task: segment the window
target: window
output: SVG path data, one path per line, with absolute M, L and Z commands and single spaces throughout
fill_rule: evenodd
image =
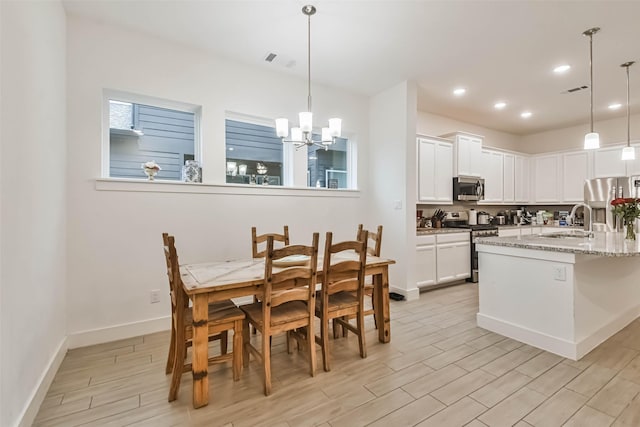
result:
M 109 153 L 107 169 L 109 177 L 132 178 L 144 179 L 145 175 L 141 165 L 149 161 L 155 161 L 161 169 L 155 178 L 159 179 L 180 181 L 182 168 L 186 160 L 196 160 L 196 136 L 198 132 L 197 125 L 199 121 L 197 108 L 159 100 L 144 98 L 144 102 L 136 102 L 140 96 L 122 94 L 122 96 L 107 96 L 109 116 Z M 172 104 L 179 105 L 179 108 L 171 108 Z
M 308 172 L 307 185 L 311 187 L 334 188 L 349 188 L 348 173 L 348 140 L 344 138 L 338 138 L 336 143 L 329 146 L 327 151 L 323 147 L 313 146 L 309 146 L 307 150 L 308 156 Z
M 283 145 L 281 139 L 277 137 L 274 127 L 230 119 L 226 119 L 226 183 L 248 184 L 253 183 L 260 185 L 283 185 Z

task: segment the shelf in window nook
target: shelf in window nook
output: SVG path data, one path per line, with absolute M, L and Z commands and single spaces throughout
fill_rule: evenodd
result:
M 267 175 L 266 175 L 268 170 L 266 166 L 262 163 L 258 162 L 256 165 L 256 170 L 259 175 L 262 176 L 262 185 L 269 185 L 269 181 Z

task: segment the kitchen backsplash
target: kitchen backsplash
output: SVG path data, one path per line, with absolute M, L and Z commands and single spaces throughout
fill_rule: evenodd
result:
M 455 203 L 452 205 L 435 205 L 417 204 L 416 210 L 423 210 L 423 217 L 431 217 L 434 211 L 438 209 L 449 212 L 467 211 L 471 209 L 474 209 L 479 212 L 483 211 L 488 213 L 492 216 L 496 216 L 499 212 L 503 212 L 506 210 L 512 210 L 519 209 L 523 207 L 529 212 L 534 213 L 540 210 L 544 210 L 549 212 L 558 211 L 570 211 L 573 205 L 498 205 L 479 205 L 475 203 Z

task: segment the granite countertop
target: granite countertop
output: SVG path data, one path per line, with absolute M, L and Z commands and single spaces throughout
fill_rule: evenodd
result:
M 457 233 L 464 232 L 469 233 L 471 229 L 457 228 L 417 228 L 417 236 L 424 235 L 440 234 L 451 233 Z
M 488 245 L 557 252 L 615 257 L 626 256 L 640 256 L 640 240 L 630 241 L 625 241 L 625 233 L 607 232 L 596 233 L 593 239 L 574 237 L 553 238 L 542 235 L 533 235 L 506 237 L 479 237 L 474 241 L 478 244 L 483 244 Z
M 498 225 L 498 229 L 508 229 L 539 228 L 543 228 L 541 229 L 550 228 L 557 228 L 570 229 L 568 230 L 575 229 L 581 229 L 585 228 L 582 225 L 578 226 L 565 226 L 549 224 L 545 225 L 533 225 L 529 224 L 523 225 L 518 225 L 508 224 L 506 225 Z

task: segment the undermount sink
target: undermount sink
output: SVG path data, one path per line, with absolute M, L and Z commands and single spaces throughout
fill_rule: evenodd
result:
M 588 238 L 590 233 L 588 231 L 580 230 L 572 230 L 568 231 L 558 232 L 537 235 L 540 237 L 549 238 L 565 239 L 569 238 L 580 239 Z

